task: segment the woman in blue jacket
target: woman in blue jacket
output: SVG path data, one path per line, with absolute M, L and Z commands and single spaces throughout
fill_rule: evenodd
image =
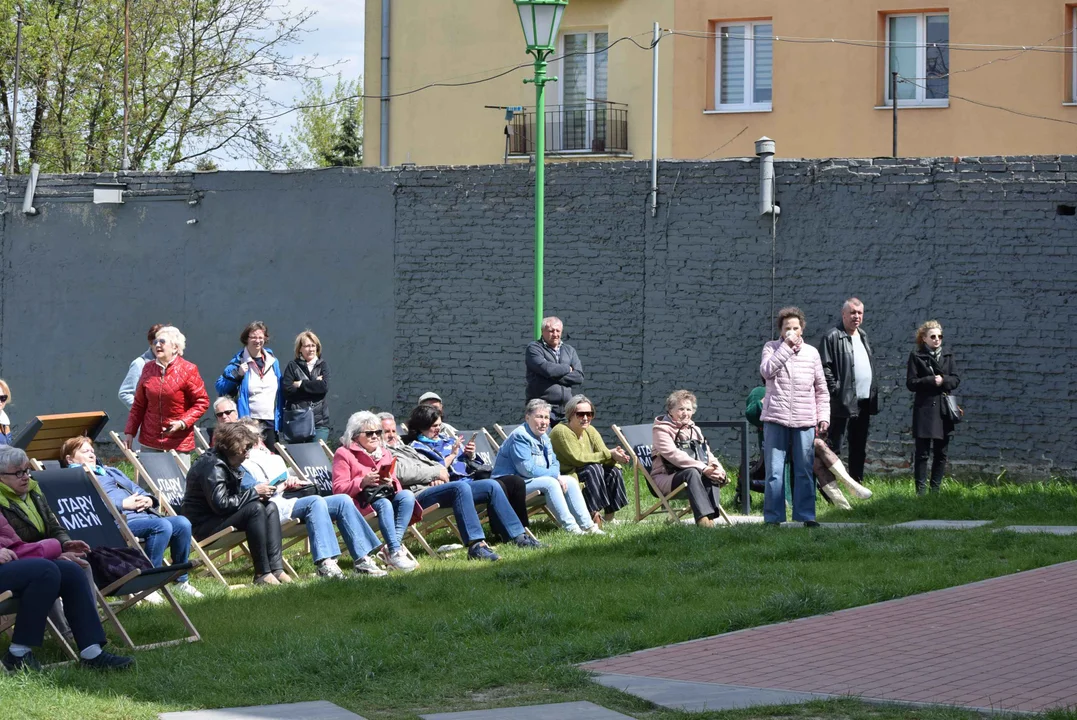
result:
M 492 474 L 494 479 L 506 476 L 517 476 L 526 480 L 526 491 L 531 492 L 538 490 L 543 494 L 547 505 L 563 529 L 572 534 L 606 534 L 593 522 L 578 482 L 575 478 L 561 476 L 559 463 L 547 434 L 550 424 L 551 405 L 542 399 L 533 399 L 527 402 L 525 413 L 525 423 L 513 431 L 501 446 L 496 457 Z
M 218 395 L 235 398 L 239 417 L 251 417 L 259 421 L 264 430 L 263 437 L 267 446 L 271 448 L 275 446 L 280 428 L 284 402 L 281 379 L 282 369 L 273 352 L 264 346 L 269 338 L 267 326 L 262 321 L 255 321 L 247 325 L 239 337 L 244 348 L 233 357 L 216 382 L 215 387 Z

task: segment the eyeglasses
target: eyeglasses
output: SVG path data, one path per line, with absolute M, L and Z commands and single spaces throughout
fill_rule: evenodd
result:
M 586 411 L 576 411 L 575 413 L 576 417 L 583 419 L 588 418 L 593 418 L 595 414 L 593 411 L 588 412 Z
M 237 412 L 233 409 L 228 410 L 215 413 L 216 418 L 220 419 L 221 418 L 226 417 Z
M 361 431 L 360 434 L 365 436 L 369 438 L 372 437 L 380 437 L 384 435 L 384 430 L 374 430 L 372 431 Z
M 9 396 L 5 394 L 0 394 L 0 402 L 6 402 L 9 398 Z
M 159 345 L 163 345 L 167 343 L 168 341 L 164 338 L 156 338 L 152 343 L 154 346 Z
M 24 468 L 14 472 L 10 472 L 0 473 L 0 475 L 4 475 L 19 478 L 29 478 L 32 471 L 28 468 Z

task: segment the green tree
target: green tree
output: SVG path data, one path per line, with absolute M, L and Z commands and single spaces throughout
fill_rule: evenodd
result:
M 293 101 L 298 113 L 289 138 L 282 143 L 285 147 L 284 164 L 289 167 L 327 167 L 337 165 L 362 165 L 363 100 L 362 99 L 362 78 L 349 81 L 338 75 L 332 89 L 327 91 L 321 79 L 312 79 L 304 82 L 301 95 Z

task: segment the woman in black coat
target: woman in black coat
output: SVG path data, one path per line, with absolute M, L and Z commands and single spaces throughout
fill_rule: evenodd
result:
M 322 350 L 320 340 L 313 332 L 306 330 L 297 336 L 295 343 L 295 358 L 286 366 L 281 379 L 285 400 L 284 417 L 286 421 L 295 413 L 309 407 L 313 410 L 314 428 L 313 436 L 299 437 L 290 437 L 285 427 L 280 428 L 289 442 L 303 442 L 316 440 L 327 441 L 329 434 L 329 416 L 327 399 L 329 379 L 329 367 L 321 356 Z
M 187 473 L 185 493 L 180 513 L 191 521 L 194 538 L 200 541 L 232 526 L 245 532 L 254 570 L 254 585 L 277 585 L 293 581 L 283 570 L 281 527 L 277 505 L 269 501 L 275 493 L 275 487 L 262 482 L 247 490 L 241 488 L 243 473 L 241 466 L 250 451 L 261 439 L 260 435 L 245 423 L 232 422 L 218 425 L 214 433 L 212 449 L 199 457 Z
M 955 426 L 943 413 L 943 394 L 952 392 L 961 384 L 953 354 L 942 350 L 942 327 L 936 320 L 930 320 L 921 325 L 916 334 L 917 347 L 908 357 L 906 386 L 915 394 L 913 412 L 912 433 L 915 441 L 914 470 L 917 495 L 923 495 L 927 490 L 927 460 L 932 455 L 930 486 L 932 492 L 939 492 L 947 460 L 947 448 Z

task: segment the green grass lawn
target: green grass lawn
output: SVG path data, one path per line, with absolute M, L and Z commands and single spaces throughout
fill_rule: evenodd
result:
M 895 530 L 874 525 L 854 530 L 775 529 L 757 526 L 712 529 L 650 522 L 614 526 L 609 537 L 570 537 L 544 524 L 538 532 L 549 548 L 534 552 L 502 547 L 504 561 L 494 564 L 468 563 L 459 552 L 444 560 L 423 559 L 419 572 L 380 579 L 312 580 L 286 587 L 225 591 L 199 578 L 207 599 L 184 603 L 205 639 L 199 643 L 138 653 L 135 671 L 103 676 L 67 666 L 37 677 L 0 677 L 0 708 L 10 718 L 153 718 L 161 711 L 325 699 L 374 719 L 414 718 L 420 713 L 587 699 L 634 717 L 660 720 L 689 717 L 590 683 L 575 663 L 668 643 L 885 600 L 1077 558 L 1073 538 L 1000 532 Z M 845 515 L 871 520 L 932 516 L 933 500 L 945 518 L 965 504 L 965 516 L 992 519 L 1001 513 L 1024 522 L 1038 503 L 1073 508 L 1073 493 L 1049 485 L 1038 489 L 947 487 L 941 498 L 916 502 L 898 484 L 874 483 L 879 496 Z M 698 718 L 968 718 L 972 713 L 871 706 L 846 699 L 797 707 L 691 715 Z M 137 608 L 124 614 L 130 632 L 145 642 L 154 631 L 174 638 L 180 631 L 170 612 L 160 607 Z M 237 562 L 230 572 L 237 582 L 249 581 L 249 566 Z M 293 557 L 301 574 L 314 572 L 309 557 Z M 1040 507 L 1050 518 L 1064 511 Z M 872 502 L 889 509 L 870 514 Z M 434 545 L 450 538 L 434 535 Z

